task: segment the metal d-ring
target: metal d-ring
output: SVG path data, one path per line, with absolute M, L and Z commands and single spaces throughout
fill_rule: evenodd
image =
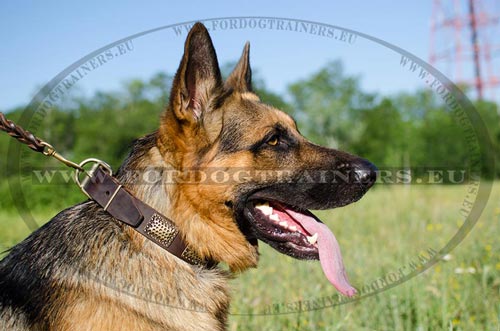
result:
M 76 169 L 75 174 L 75 181 L 83 193 L 92 200 L 92 197 L 85 191 L 84 187 L 88 180 L 92 179 L 95 172 L 100 166 L 112 177 L 112 168 L 105 162 L 101 160 L 94 158 L 90 158 L 81 162 Z M 88 164 L 93 164 L 94 164 L 88 172 L 84 170 L 84 166 Z M 79 176 L 83 173 L 86 177 L 81 181 Z

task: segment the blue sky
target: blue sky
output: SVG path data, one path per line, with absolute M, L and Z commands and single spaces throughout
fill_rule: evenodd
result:
M 330 24 L 369 34 L 394 44 L 427 61 L 428 56 L 431 1 L 294 1 L 255 1 L 247 2 L 225 1 L 135 1 L 106 2 L 93 0 L 82 2 L 31 1 L 22 0 L 0 2 L 0 38 L 2 45 L 0 56 L 0 111 L 28 103 L 34 92 L 68 66 L 94 50 L 127 36 L 164 25 L 205 18 L 235 16 L 267 16 L 295 18 Z M 399 65 L 399 57 L 383 47 L 358 39 L 353 46 L 306 34 L 268 30 L 244 30 L 214 31 L 212 35 L 221 63 L 237 59 L 245 41 L 250 40 L 252 47 L 252 64 L 270 88 L 278 92 L 284 91 L 288 83 L 307 76 L 330 60 L 342 59 L 348 73 L 361 76 L 364 89 L 387 94 L 421 87 L 418 78 L 410 76 Z M 174 72 L 181 56 L 184 37 L 176 37 L 172 29 L 163 31 L 134 40 L 134 51 L 109 63 L 77 83 L 75 89 L 83 93 L 90 93 L 96 89 L 116 90 L 129 78 L 147 78 L 159 70 Z

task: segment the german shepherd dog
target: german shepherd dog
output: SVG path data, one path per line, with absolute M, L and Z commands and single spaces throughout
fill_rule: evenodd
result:
M 328 280 L 344 295 L 353 296 L 356 290 L 349 285 L 335 237 L 308 209 L 327 209 L 343 206 L 360 199 L 376 180 L 376 168 L 366 160 L 344 152 L 315 145 L 300 135 L 293 118 L 263 102 L 252 91 L 248 42 L 233 72 L 223 82 L 212 41 L 205 27 L 197 22 L 188 34 L 181 62 L 173 82 L 169 103 L 157 131 L 135 141 L 130 154 L 115 175 L 130 193 L 173 221 L 188 244 L 200 258 L 216 263 L 199 266 L 184 262 L 112 217 L 95 202 L 90 200 L 66 209 L 13 248 L 0 263 L 0 330 L 42 330 L 72 331 L 87 330 L 225 330 L 230 300 L 228 281 L 234 274 L 258 266 L 258 240 L 268 244 L 278 251 L 298 259 L 319 259 Z M 202 176 L 182 177 L 194 170 L 197 174 L 213 172 L 213 168 L 229 180 L 213 182 Z M 159 177 L 151 183 L 138 185 L 137 180 L 153 169 Z M 235 173 L 244 174 L 235 179 Z

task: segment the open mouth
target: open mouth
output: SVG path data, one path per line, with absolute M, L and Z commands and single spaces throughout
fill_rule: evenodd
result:
M 356 291 L 348 282 L 339 245 L 335 237 L 328 227 L 309 211 L 294 207 L 278 201 L 262 200 L 248 201 L 244 211 L 245 217 L 251 225 L 257 238 L 265 242 L 280 252 L 299 259 L 319 259 L 324 273 L 327 278 L 339 292 L 350 297 L 355 295 Z

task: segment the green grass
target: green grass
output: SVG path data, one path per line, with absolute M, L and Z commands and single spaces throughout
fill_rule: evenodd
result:
M 496 184 L 487 207 L 479 221 L 462 243 L 452 253 L 450 262 L 441 261 L 425 272 L 394 288 L 360 301 L 313 311 L 280 315 L 260 316 L 232 315 L 230 330 L 465 330 L 499 330 L 500 298 L 500 241 L 500 185 Z M 466 187 L 454 186 L 442 186 L 410 187 L 395 186 L 391 187 L 380 187 L 368 193 L 360 202 L 338 210 L 316 213 L 334 231 L 341 246 L 347 271 L 352 284 L 358 288 L 377 280 L 414 260 L 418 260 L 418 255 L 429 248 L 438 251 L 449 241 L 463 222 L 458 212 L 465 195 Z M 315 300 L 320 308 L 326 304 L 321 298 L 336 297 L 336 292 L 323 275 L 319 263 L 297 261 L 277 253 L 261 244 L 261 259 L 259 268 L 246 273 L 234 281 L 234 296 L 232 312 L 242 314 L 267 312 L 270 305 L 284 303 L 309 303 Z M 296 311 L 297 305 L 288 306 L 280 305 L 280 312 Z
M 451 261 L 442 261 L 423 273 L 396 287 L 359 301 L 312 311 L 293 312 L 289 314 L 258 316 L 278 304 L 281 312 L 296 311 L 299 300 L 303 305 L 314 301 L 322 308 L 326 302 L 321 299 L 337 297 L 337 293 L 323 275 L 319 263 L 294 260 L 278 253 L 264 244 L 260 244 L 261 258 L 258 269 L 249 270 L 232 282 L 234 290 L 229 330 L 464 330 L 500 330 L 500 240 L 500 183 L 497 182 L 482 217 L 466 238 L 451 254 Z M 390 187 L 378 187 L 367 194 L 360 202 L 338 210 L 316 213 L 332 229 L 340 243 L 349 277 L 353 285 L 360 288 L 418 259 L 418 255 L 430 248 L 440 250 L 456 232 L 463 221 L 458 212 L 466 191 L 466 186 L 394 186 Z M 15 212 L 0 212 L 0 248 L 11 246 L 26 236 L 30 231 Z M 50 218 L 55 212 L 48 211 L 35 214 L 40 223 Z
M 14 211 L 0 211 L 0 259 L 6 254 L 1 254 L 3 251 L 19 242 L 29 235 L 31 231 L 28 225 L 23 221 L 23 217 Z M 41 225 L 52 218 L 57 213 L 46 210 L 47 211 L 39 211 L 33 214 L 36 220 L 38 225 Z

